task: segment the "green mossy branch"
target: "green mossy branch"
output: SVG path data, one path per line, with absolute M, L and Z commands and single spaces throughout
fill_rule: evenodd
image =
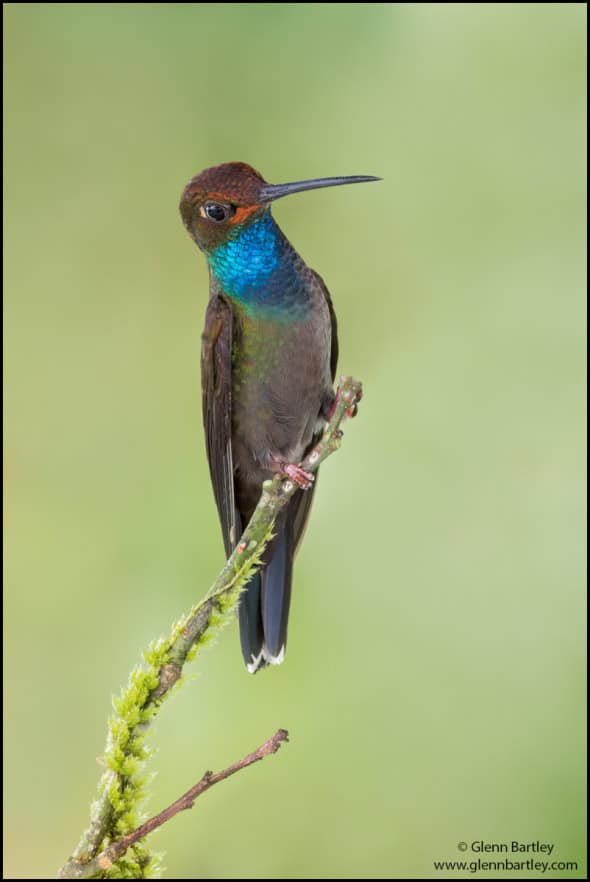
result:
M 153 642 L 143 654 L 144 664 L 133 669 L 127 685 L 113 701 L 115 714 L 109 719 L 104 761 L 105 770 L 100 779 L 97 796 L 91 807 L 91 821 L 74 852 L 58 873 L 58 878 L 148 878 L 158 874 L 158 857 L 150 854 L 140 842 L 133 842 L 126 854 L 102 867 L 98 866 L 95 857 L 135 832 L 143 819 L 140 810 L 150 780 L 145 774 L 145 764 L 151 752 L 145 741 L 151 723 L 164 701 L 181 684 L 183 667 L 229 622 L 242 590 L 262 564 L 262 554 L 272 535 L 273 526 L 277 515 L 298 489 L 291 480 L 278 476 L 264 483 L 260 500 L 237 546 L 205 597 L 174 625 L 169 636 Z M 341 379 L 334 411 L 321 439 L 301 464 L 306 471 L 315 471 L 324 460 L 340 447 L 342 435 L 340 425 L 347 415 L 352 415 L 361 394 L 361 384 L 349 377 Z

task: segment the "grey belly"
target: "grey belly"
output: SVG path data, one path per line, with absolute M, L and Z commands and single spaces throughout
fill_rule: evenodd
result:
M 301 322 L 294 326 L 288 324 L 277 338 L 277 327 L 258 329 L 254 343 L 245 343 L 235 354 L 235 368 L 233 373 L 232 430 L 232 446 L 238 484 L 259 487 L 272 471 L 272 460 L 278 458 L 284 461 L 297 463 L 301 460 L 317 429 L 318 417 L 325 397 L 331 393 L 329 316 L 327 321 Z

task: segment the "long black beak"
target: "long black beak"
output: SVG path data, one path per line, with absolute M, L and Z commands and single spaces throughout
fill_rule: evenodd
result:
M 346 177 L 337 177 L 321 178 L 287 183 L 275 185 L 269 184 L 264 184 L 261 189 L 260 194 L 260 202 L 270 202 L 288 195 L 299 192 L 314 189 L 381 180 L 381 178 L 372 176 L 348 176 Z

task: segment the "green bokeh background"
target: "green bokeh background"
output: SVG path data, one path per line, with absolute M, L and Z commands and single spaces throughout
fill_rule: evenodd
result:
M 341 369 L 364 379 L 361 417 L 347 428 L 343 450 L 325 466 L 309 530 L 297 563 L 288 655 L 283 667 L 252 678 L 243 669 L 235 625 L 193 665 L 196 676 L 164 710 L 151 742 L 158 747 L 152 813 L 169 803 L 208 769 L 226 765 L 284 726 L 292 741 L 279 755 L 215 789 L 151 840 L 165 855 L 169 878 L 434 878 L 432 860 L 459 858 L 458 840 L 554 842 L 556 860 L 578 860 L 579 872 L 549 872 L 547 877 L 584 876 L 583 802 L 585 211 L 585 6 L 581 4 L 5 4 L 5 403 L 5 659 L 5 876 L 51 878 L 86 826 L 111 699 L 145 646 L 203 593 L 222 563 L 221 540 L 207 472 L 200 417 L 199 344 L 208 287 L 205 263 L 181 226 L 177 206 L 183 184 L 203 167 L 235 159 L 251 162 L 272 182 L 323 175 L 378 174 L 384 183 L 300 195 L 276 205 L 275 217 L 310 265 L 320 270 L 332 291 L 340 323 Z

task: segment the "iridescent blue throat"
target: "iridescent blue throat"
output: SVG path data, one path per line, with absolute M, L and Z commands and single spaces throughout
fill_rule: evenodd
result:
M 266 211 L 263 215 L 245 226 L 237 229 L 235 235 L 212 252 L 208 257 L 212 273 L 228 296 L 242 305 L 251 316 L 265 316 L 279 320 L 299 320 L 305 318 L 310 306 L 310 298 L 302 271 L 306 267 L 272 218 L 270 211 Z

